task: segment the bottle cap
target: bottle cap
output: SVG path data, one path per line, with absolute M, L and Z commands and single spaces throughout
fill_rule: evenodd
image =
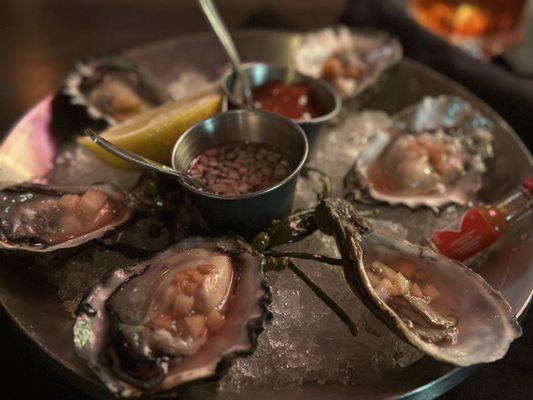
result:
M 530 178 L 524 181 L 523 186 L 530 191 L 531 195 L 533 195 L 533 177 L 530 177 Z

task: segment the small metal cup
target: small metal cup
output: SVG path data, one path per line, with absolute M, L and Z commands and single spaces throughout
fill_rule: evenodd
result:
M 215 116 L 203 121 L 192 127 L 180 137 L 173 148 L 172 165 L 175 169 L 187 170 L 191 161 L 207 149 L 226 144 L 245 141 L 268 144 L 282 151 L 292 166 L 290 175 L 273 186 L 259 192 L 236 196 L 225 196 L 204 192 L 185 183 L 184 187 L 188 190 L 195 206 L 199 209 L 209 226 L 218 231 L 234 231 L 246 237 L 250 237 L 268 225 L 272 219 L 284 217 L 291 211 L 298 174 L 305 162 L 308 152 L 308 144 L 305 134 L 300 127 L 288 119 L 273 113 L 262 111 L 232 110 Z
M 265 63 L 242 63 L 243 73 L 249 77 L 249 81 L 253 88 L 264 84 L 268 82 L 279 81 L 286 83 L 308 83 L 311 87 L 313 100 L 322 114 L 318 117 L 307 120 L 299 120 L 293 119 L 292 121 L 298 124 L 306 133 L 310 148 L 312 148 L 315 142 L 319 132 L 325 123 L 335 117 L 341 109 L 341 100 L 336 90 L 322 79 L 316 79 L 300 73 L 293 69 L 283 66 Z M 236 85 L 238 80 L 235 71 L 231 68 L 223 75 L 221 83 L 222 88 L 229 102 L 233 107 L 240 108 L 244 108 L 241 92 Z

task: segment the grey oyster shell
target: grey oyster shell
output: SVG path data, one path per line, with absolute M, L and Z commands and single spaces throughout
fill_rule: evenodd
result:
M 137 201 L 127 192 L 121 190 L 111 184 L 106 183 L 89 186 L 52 186 L 36 184 L 23 184 L 0 189 L 0 251 L 13 251 L 31 253 L 47 253 L 74 248 L 88 243 L 94 240 L 103 239 L 116 233 L 119 229 L 133 220 L 137 213 Z M 28 205 L 36 204 L 59 198 L 64 195 L 71 194 L 84 194 L 89 188 L 97 189 L 107 195 L 115 209 L 113 218 L 103 225 L 92 231 L 84 233 L 80 236 L 70 237 L 63 241 L 51 244 L 44 241 L 39 235 L 42 225 L 51 223 L 46 217 L 37 221 L 32 215 L 28 215 Z M 34 221 L 38 229 L 23 229 L 21 234 L 14 234 L 14 224 L 21 226 L 28 223 L 28 221 Z
M 345 277 L 351 289 L 378 318 L 403 339 L 434 359 L 459 366 L 466 366 L 498 360 L 505 355 L 511 342 L 521 335 L 521 329 L 512 313 L 509 303 L 480 276 L 461 263 L 442 256 L 425 247 L 418 246 L 375 230 L 364 218 L 360 217 L 350 203 L 341 199 L 327 199 L 318 206 L 315 216 L 320 229 L 325 233 L 334 236 L 342 256 Z M 385 296 L 379 290 L 380 285 L 373 282 L 372 264 L 376 261 L 394 267 L 394 273 L 402 272 L 409 280 L 409 289 L 404 293 Z M 432 299 L 414 294 L 414 282 L 421 287 L 424 283 L 432 286 Z
M 114 271 L 99 284 L 89 291 L 78 307 L 74 329 L 74 342 L 77 353 L 114 394 L 126 397 L 133 397 L 174 394 L 190 383 L 210 379 L 217 379 L 229 366 L 233 358 L 251 353 L 255 349 L 258 334 L 263 330 L 264 323 L 270 316 L 267 307 L 270 301 L 270 291 L 263 281 L 262 270 L 262 258 L 245 243 L 231 238 L 207 239 L 199 237 L 192 237 L 176 244 L 166 250 L 131 267 Z M 148 321 L 163 309 L 173 312 L 174 308 L 161 308 L 162 295 L 175 287 L 178 275 L 193 264 L 198 267 L 214 258 L 231 266 L 232 278 L 230 288 L 218 310 L 224 310 L 225 319 L 222 326 L 194 339 L 187 331 L 170 336 L 171 328 L 154 328 Z M 200 295 L 195 295 L 194 307 L 198 307 Z
M 335 87 L 343 99 L 357 96 L 366 89 L 376 83 L 380 77 L 387 69 L 396 64 L 401 60 L 403 53 L 402 47 L 398 40 L 385 32 L 371 29 L 360 29 L 354 30 L 342 25 L 333 28 L 329 28 L 307 34 L 294 53 L 292 63 L 297 70 L 307 75 L 317 78 L 321 77 L 325 79 Z M 352 76 L 340 75 L 331 76 L 323 73 L 324 62 L 334 54 L 338 54 L 347 63 L 357 69 L 357 77 Z
M 67 77 L 64 83 L 63 94 L 67 95 L 73 105 L 84 107 L 90 118 L 97 120 L 104 120 L 108 125 L 113 125 L 124 120 L 133 115 L 162 104 L 170 100 L 169 94 L 154 78 L 128 58 L 122 55 L 113 55 L 105 57 L 82 60 L 77 63 L 75 69 Z
M 486 169 L 486 160 L 493 156 L 492 135 L 493 123 L 465 101 L 457 97 L 444 95 L 436 97 L 428 97 L 395 115 L 393 126 L 389 131 L 377 131 L 359 155 L 353 167 L 347 174 L 344 181 L 346 191 L 357 200 L 374 200 L 392 205 L 402 204 L 411 208 L 425 206 L 436 209 L 450 203 L 465 205 L 474 199 L 482 184 L 482 176 Z

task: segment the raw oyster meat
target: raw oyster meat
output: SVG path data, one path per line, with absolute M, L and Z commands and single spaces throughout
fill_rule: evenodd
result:
M 171 98 L 163 87 L 151 76 L 145 71 L 141 69 L 131 60 L 120 54 L 108 57 L 85 60 L 78 63 L 75 70 L 66 78 L 63 93 L 70 97 L 72 104 L 86 107 L 87 112 L 92 119 L 104 119 L 108 124 L 113 125 L 164 103 Z
M 379 319 L 406 341 L 437 360 L 460 366 L 466 366 L 494 361 L 504 356 L 511 342 L 521 334 L 521 329 L 511 312 L 509 304 L 480 276 L 462 264 L 438 254 L 427 248 L 417 246 L 374 229 L 366 220 L 359 216 L 351 204 L 345 200 L 329 199 L 323 201 L 316 210 L 316 220 L 321 231 L 335 237 L 343 260 L 345 277 L 352 290 Z
M 103 238 L 134 218 L 135 202 L 130 194 L 121 190 L 110 184 L 103 184 L 84 187 L 63 187 L 32 184 L 23 184 L 0 190 L 0 250 L 13 250 L 31 252 L 50 252 L 61 249 L 73 248 L 95 239 Z
M 206 239 L 196 237 L 187 239 L 154 256 L 149 258 L 130 268 L 116 270 L 90 291 L 80 304 L 74 329 L 76 351 L 113 393 L 126 397 L 167 393 L 179 390 L 182 385 L 198 380 L 216 377 L 227 367 L 233 357 L 253 351 L 256 345 L 256 337 L 263 329 L 263 324 L 268 315 L 266 307 L 270 299 L 270 292 L 264 284 L 262 276 L 262 258 L 244 243 L 230 238 Z
M 368 144 L 360 153 L 354 167 L 345 178 L 345 187 L 358 199 L 368 197 L 394 205 L 401 204 L 414 208 L 425 205 L 434 208 L 438 208 L 448 203 L 467 204 L 481 187 L 481 176 L 486 170 L 485 161 L 493 155 L 492 144 L 492 122 L 484 117 L 468 103 L 456 97 L 446 96 L 428 97 L 418 104 L 399 113 L 396 117 L 392 128 L 388 131 L 379 131 L 370 139 Z
M 304 41 L 294 53 L 293 63 L 296 69 L 303 73 L 317 78 L 320 77 L 331 83 L 338 91 L 342 98 L 346 98 L 356 96 L 369 86 L 375 83 L 384 71 L 401 60 L 402 56 L 402 47 L 396 39 L 384 32 L 372 30 L 352 30 L 344 26 L 330 28 L 306 35 Z

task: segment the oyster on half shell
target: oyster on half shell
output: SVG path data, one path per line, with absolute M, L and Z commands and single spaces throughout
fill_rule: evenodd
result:
M 403 51 L 400 42 L 385 32 L 374 30 L 352 30 L 344 25 L 333 28 L 329 28 L 306 35 L 302 43 L 294 53 L 293 64 L 296 69 L 305 74 L 317 78 L 323 78 L 334 86 L 342 98 L 349 98 L 357 95 L 365 89 L 376 82 L 384 71 L 401 60 Z
M 392 204 L 403 204 L 412 208 L 423 206 L 438 208 L 448 203 L 467 204 L 481 187 L 481 176 L 486 170 L 485 161 L 493 155 L 492 142 L 492 123 L 465 101 L 456 97 L 446 96 L 427 97 L 420 103 L 401 112 L 395 116 L 393 127 L 387 132 L 377 132 L 360 153 L 353 168 L 348 173 L 344 180 L 346 188 L 356 199 L 370 198 Z
M 0 189 L 0 250 L 20 251 L 36 253 L 42 253 L 76 247 L 95 239 L 99 239 L 111 233 L 132 219 L 135 212 L 136 203 L 131 195 L 108 183 L 83 187 L 64 187 L 33 184 L 24 184 Z
M 388 235 L 376 230 L 364 219 L 358 215 L 350 203 L 341 199 L 326 199 L 317 207 L 316 220 L 321 231 L 335 237 L 343 261 L 345 277 L 351 289 L 377 317 L 393 331 L 409 343 L 435 359 L 459 366 L 466 366 L 494 361 L 504 356 L 511 342 L 521 334 L 521 329 L 511 312 L 509 304 L 480 276 L 462 264 L 438 254 L 431 250 Z
M 233 357 L 255 350 L 257 336 L 263 329 L 263 324 L 269 315 L 266 307 L 270 300 L 270 293 L 262 279 L 262 258 L 245 244 L 233 239 L 205 239 L 197 237 L 187 239 L 154 256 L 149 258 L 130 268 L 116 270 L 87 294 L 78 307 L 74 333 L 76 351 L 113 393 L 126 397 L 171 393 L 194 381 L 217 377 L 226 368 Z
M 114 55 L 100 58 L 89 59 L 78 62 L 75 69 L 65 80 L 63 93 L 69 97 L 72 104 L 85 107 L 89 116 L 94 119 L 106 121 L 110 126 L 164 103 L 170 99 L 169 93 L 154 78 L 128 58 L 122 55 Z

